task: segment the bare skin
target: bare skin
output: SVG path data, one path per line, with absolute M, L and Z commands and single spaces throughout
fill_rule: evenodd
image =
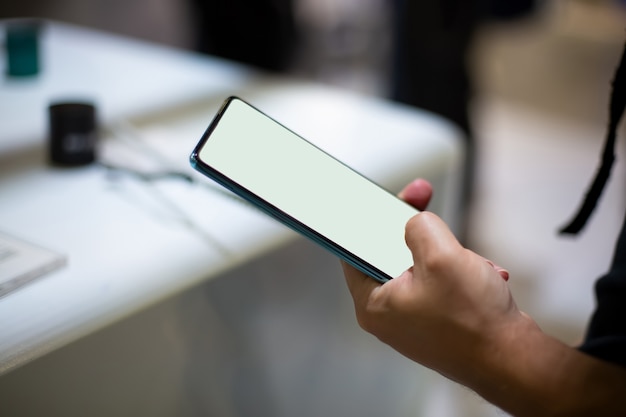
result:
M 398 277 L 382 285 L 346 264 L 342 266 L 354 302 L 357 319 L 361 327 L 409 358 L 446 376 L 472 389 L 491 403 L 516 416 L 626 416 L 626 369 L 598 360 L 564 344 L 544 333 L 528 315 L 518 309 L 508 287 L 509 272 L 463 247 L 442 220 L 434 214 L 425 211 L 411 218 L 406 227 L 406 242 L 413 255 L 414 266 Z M 432 195 L 430 183 L 417 179 L 400 193 L 401 198 L 421 210 L 425 209 Z

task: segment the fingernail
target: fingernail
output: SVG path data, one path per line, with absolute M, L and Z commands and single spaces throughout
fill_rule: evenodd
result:
M 509 273 L 508 271 L 504 269 L 503 269 L 498 270 L 498 271 L 501 277 L 506 281 L 510 280 L 509 279 Z
M 490 266 L 496 270 L 505 281 L 509 281 L 509 273 L 506 269 L 502 268 L 491 261 L 487 259 L 484 260 L 490 265 Z

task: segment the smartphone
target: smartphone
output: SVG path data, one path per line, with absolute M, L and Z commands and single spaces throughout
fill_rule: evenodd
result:
M 374 279 L 383 283 L 398 276 L 412 265 L 412 256 L 404 240 L 405 224 L 419 211 L 241 99 L 231 96 L 223 104 L 190 156 L 192 167 L 251 203 L 270 216 L 319 244 Z

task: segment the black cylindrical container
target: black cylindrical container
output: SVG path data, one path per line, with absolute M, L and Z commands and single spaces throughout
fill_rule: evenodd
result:
M 95 105 L 83 102 L 66 102 L 64 103 L 56 103 L 49 106 L 49 157 L 51 162 L 58 165 L 73 166 L 84 165 L 94 162 L 96 158 L 97 128 Z

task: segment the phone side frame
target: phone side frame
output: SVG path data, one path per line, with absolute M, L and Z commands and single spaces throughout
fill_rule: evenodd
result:
M 326 249 L 357 269 L 379 282 L 384 283 L 393 278 L 331 240 L 312 229 L 252 192 L 203 162 L 199 157 L 200 151 L 221 119 L 229 104 L 234 100 L 244 101 L 232 95 L 225 100 L 190 156 L 190 163 L 193 168 L 250 203 L 269 216 Z

